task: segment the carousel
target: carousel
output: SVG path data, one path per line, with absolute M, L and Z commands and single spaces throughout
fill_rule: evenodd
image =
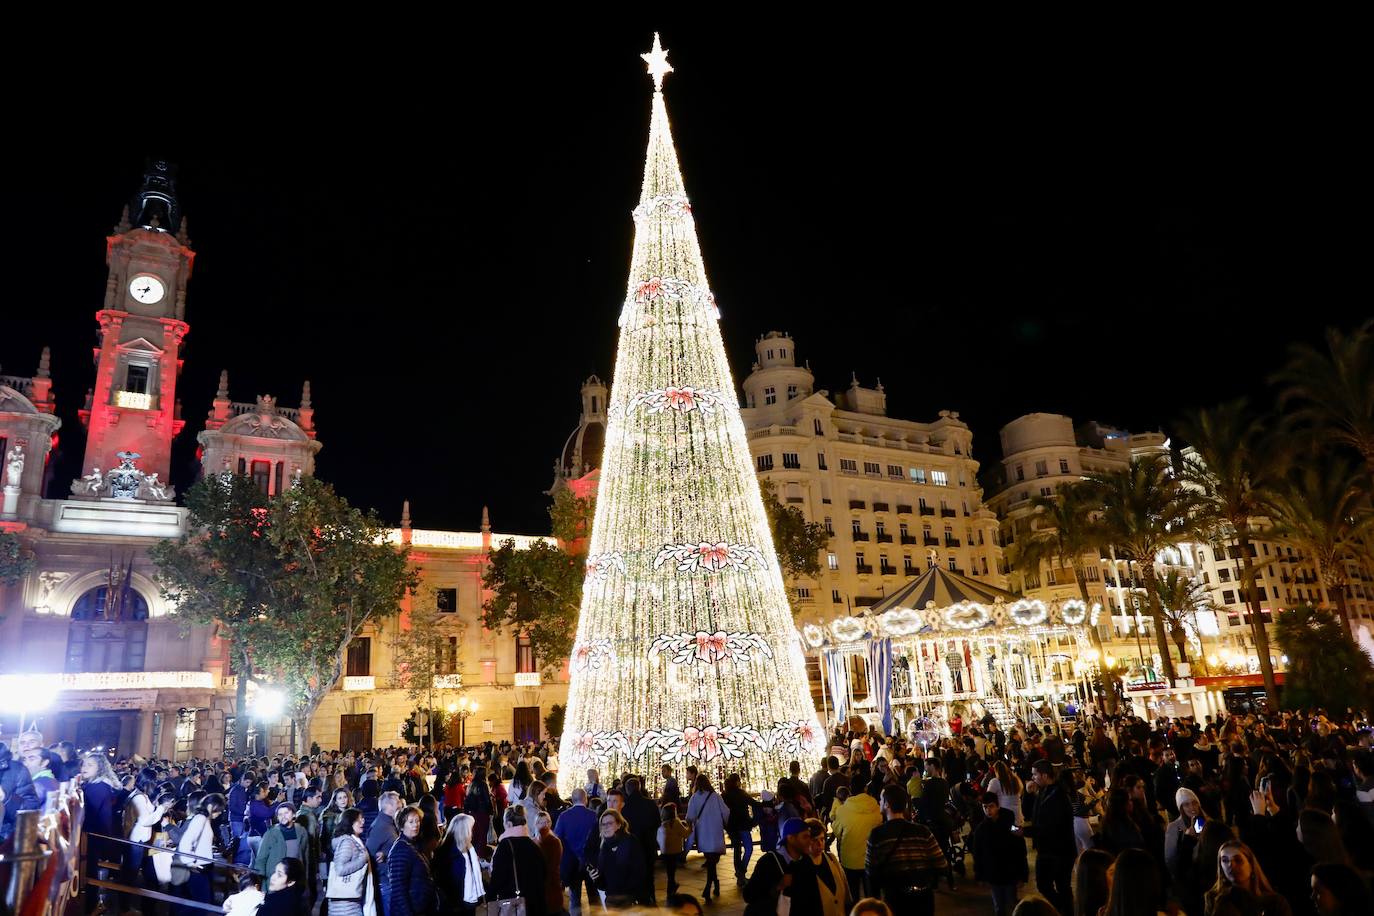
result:
M 823 708 L 826 722 L 847 722 L 857 716 L 888 734 L 903 733 L 925 744 L 949 733 L 949 721 L 956 715 L 969 722 L 991 715 L 1006 729 L 1019 719 L 1026 723 L 1054 720 L 1095 699 L 1099 658 L 1086 628 L 1096 624 L 1102 608 L 1076 599 L 1050 603 L 1022 597 L 952 571 L 934 567 L 858 615 L 801 625 L 801 639 L 806 651 L 819 661 Z

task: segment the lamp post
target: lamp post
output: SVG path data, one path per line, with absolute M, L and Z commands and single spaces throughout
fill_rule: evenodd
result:
M 459 723 L 459 739 L 458 744 L 460 748 L 466 746 L 465 733 L 465 727 L 466 719 L 477 712 L 479 707 L 478 703 L 466 697 L 461 697 L 458 701 L 449 703 L 447 709 L 451 716 L 457 716 Z

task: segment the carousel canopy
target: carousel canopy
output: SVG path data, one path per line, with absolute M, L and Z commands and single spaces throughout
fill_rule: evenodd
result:
M 932 566 L 919 576 L 870 608 L 870 612 L 875 615 L 902 608 L 923 609 L 930 605 L 941 608 L 966 602 L 991 605 L 1000 600 L 1008 604 L 1017 601 L 1019 596 L 1007 591 L 940 567 Z

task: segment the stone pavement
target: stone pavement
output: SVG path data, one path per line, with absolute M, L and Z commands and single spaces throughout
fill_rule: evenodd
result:
M 950 890 L 947 883 L 942 881 L 936 893 L 935 916 L 991 916 L 993 911 L 989 889 L 972 881 L 972 862 L 968 863 L 969 877 L 960 880 L 956 874 L 956 889 Z M 741 890 L 734 879 L 729 851 L 717 866 L 721 884 L 721 897 L 703 904 L 704 912 L 711 916 L 741 916 L 745 906 Z M 700 901 L 700 895 L 705 883 L 704 859 L 699 853 L 689 853 L 686 865 L 677 871 L 680 892 L 692 894 Z M 661 905 L 666 898 L 666 876 L 660 866 L 656 871 L 657 898 Z M 1035 892 L 1032 884 L 1022 888 L 1022 896 Z M 626 913 L 651 913 L 655 911 L 637 908 Z M 751 872 L 760 855 L 756 847 L 754 859 L 749 868 Z M 584 916 L 593 916 L 588 912 L 584 911 Z M 907 916 L 898 912 L 895 916 Z

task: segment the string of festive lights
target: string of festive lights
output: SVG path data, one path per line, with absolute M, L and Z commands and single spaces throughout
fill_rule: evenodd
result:
M 656 779 L 661 764 L 695 763 L 719 786 L 725 774 L 737 771 L 752 789 L 772 788 L 794 758 L 810 773 L 818 765 L 824 743 L 753 466 L 697 237 L 672 138 L 661 81 L 671 68 L 656 35 L 654 49 L 644 56 L 655 82 L 649 141 L 640 202 L 634 211 L 635 239 L 609 404 L 607 428 L 560 755 L 560 787 L 570 791 L 589 766 L 617 775 L 627 771 Z

